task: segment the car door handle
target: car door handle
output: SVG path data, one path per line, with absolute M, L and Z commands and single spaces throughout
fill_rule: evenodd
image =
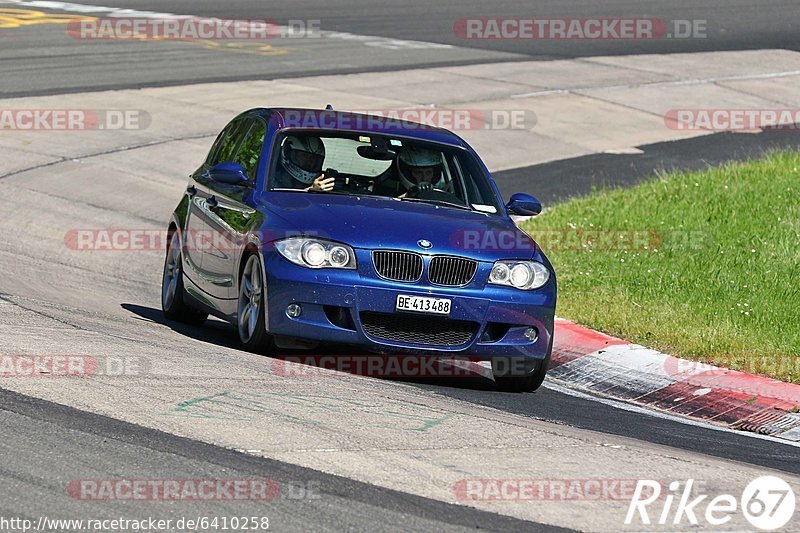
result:
M 186 190 L 187 192 L 190 196 L 194 196 L 197 194 L 197 190 L 195 186 L 193 185 L 189 185 Z
M 219 203 L 213 194 L 212 196 L 207 199 L 207 205 L 211 208 L 215 208 L 219 206 Z

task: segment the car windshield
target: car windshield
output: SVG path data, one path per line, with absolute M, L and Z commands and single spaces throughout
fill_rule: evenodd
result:
M 374 135 L 359 135 L 290 133 L 281 137 L 278 143 L 279 148 L 270 167 L 268 189 L 296 192 L 378 196 L 394 198 L 405 201 L 422 202 L 492 214 L 501 212 L 495 192 L 473 156 L 463 150 L 445 145 Z

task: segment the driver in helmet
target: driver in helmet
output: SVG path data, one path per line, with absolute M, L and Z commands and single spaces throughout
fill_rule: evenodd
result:
M 322 171 L 322 167 L 325 157 L 325 148 L 320 138 L 313 136 L 297 136 L 291 135 L 286 137 L 282 143 L 280 157 L 280 162 L 275 181 L 276 188 L 293 188 L 297 189 L 329 191 L 333 189 L 335 181 L 333 177 L 326 178 Z
M 404 197 L 409 194 L 418 194 L 435 189 L 444 189 L 445 183 L 443 174 L 441 153 L 437 151 L 415 146 L 408 146 L 401 150 L 397 157 L 397 168 L 400 181 L 406 192 L 399 197 Z

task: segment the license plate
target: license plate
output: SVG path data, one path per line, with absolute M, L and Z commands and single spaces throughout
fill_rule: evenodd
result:
M 403 295 L 397 295 L 396 310 L 401 311 L 427 313 L 445 315 L 449 315 L 451 307 L 451 300 L 449 299 Z

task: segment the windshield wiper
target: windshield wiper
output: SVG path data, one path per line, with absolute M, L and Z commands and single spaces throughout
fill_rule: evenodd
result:
M 406 201 L 423 203 L 427 203 L 435 205 L 440 205 L 448 207 L 452 207 L 462 209 L 462 210 L 473 211 L 470 207 L 441 200 L 435 200 L 419 198 L 413 198 L 406 197 L 402 198 L 398 198 L 399 200 Z
M 304 189 L 286 188 L 274 188 L 270 191 L 293 192 L 297 192 L 304 193 L 302 192 L 321 193 L 339 195 L 351 195 L 350 193 L 342 191 L 328 191 L 313 189 L 307 189 L 309 190 Z

